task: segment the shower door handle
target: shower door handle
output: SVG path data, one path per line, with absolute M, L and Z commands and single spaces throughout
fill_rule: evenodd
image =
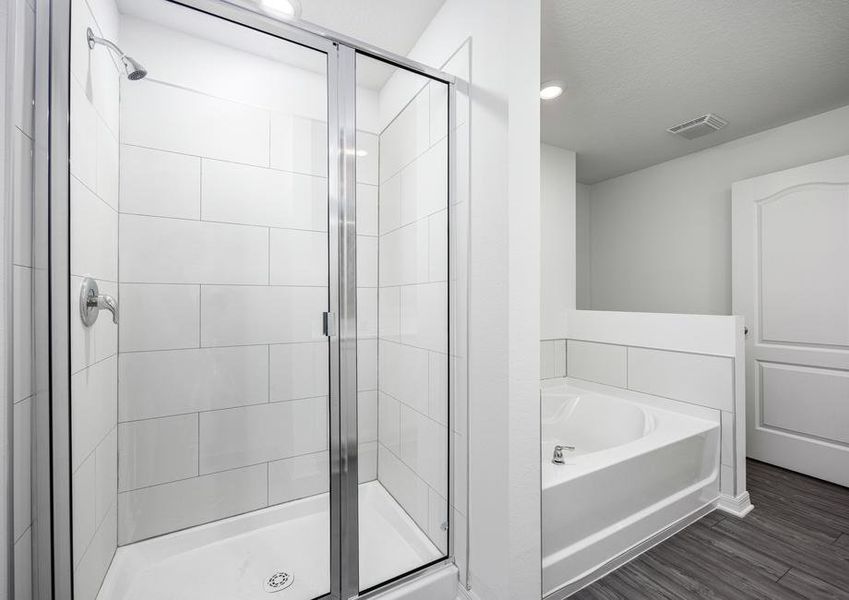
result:
M 336 314 L 333 312 L 323 312 L 323 335 L 328 337 L 332 337 L 337 335 L 337 329 Z
M 107 294 L 100 294 L 98 284 L 93 278 L 88 277 L 83 280 L 80 292 L 80 313 L 81 319 L 86 327 L 92 326 L 96 321 L 102 308 L 111 312 L 113 323 L 118 324 L 119 320 L 119 311 L 117 301 L 111 296 Z

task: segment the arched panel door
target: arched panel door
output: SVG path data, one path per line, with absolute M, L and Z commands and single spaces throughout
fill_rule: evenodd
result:
M 849 157 L 842 157 L 739 182 L 733 187 L 733 311 L 745 315 L 747 327 L 747 454 L 751 457 L 843 485 L 849 485 Z

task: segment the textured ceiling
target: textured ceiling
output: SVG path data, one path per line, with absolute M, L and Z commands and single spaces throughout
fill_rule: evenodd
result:
M 799 119 L 849 104 L 849 0 L 542 0 L 542 80 L 563 79 L 567 92 L 555 101 L 542 103 L 542 141 L 578 152 L 578 181 L 593 183 Z M 692 141 L 670 135 L 664 129 L 710 111 L 730 121 L 726 129 Z

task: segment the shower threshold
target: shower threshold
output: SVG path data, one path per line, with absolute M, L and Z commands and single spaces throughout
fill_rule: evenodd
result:
M 281 600 L 310 600 L 329 591 L 329 536 L 328 494 L 321 494 L 125 546 L 118 549 L 99 593 L 98 600 Z M 365 589 L 435 560 L 443 555 L 377 480 L 359 485 L 360 587 Z M 278 572 L 290 573 L 295 581 L 284 590 L 270 594 L 263 588 L 269 577 Z

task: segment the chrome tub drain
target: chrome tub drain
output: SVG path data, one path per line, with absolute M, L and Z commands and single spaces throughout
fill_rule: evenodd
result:
M 293 584 L 294 580 L 294 575 L 283 571 L 278 571 L 265 580 L 264 585 L 264 591 L 270 593 L 278 592 L 287 588 Z

